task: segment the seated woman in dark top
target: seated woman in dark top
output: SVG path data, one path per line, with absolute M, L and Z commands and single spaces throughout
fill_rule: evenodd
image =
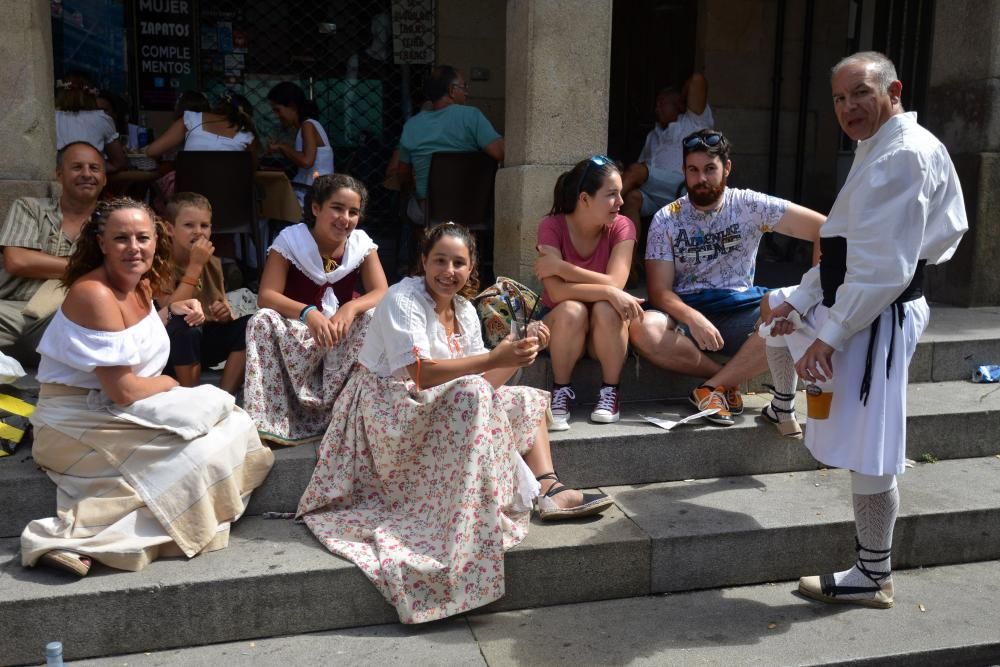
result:
M 313 186 L 313 200 L 306 214 L 307 222 L 285 228 L 270 248 L 261 278 L 258 300 L 259 310 L 248 324 L 245 393 L 246 410 L 254 420 L 261 438 L 285 445 L 300 444 L 321 437 L 329 424 L 333 402 L 343 387 L 358 355 L 373 309 L 389 288 L 372 239 L 357 226 L 367 200 L 367 191 L 359 181 L 342 173 L 318 177 Z M 357 292 L 359 277 L 365 292 L 361 297 Z

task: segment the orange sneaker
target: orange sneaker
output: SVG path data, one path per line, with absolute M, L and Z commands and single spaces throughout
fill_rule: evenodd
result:
M 704 418 L 714 424 L 722 426 L 730 426 L 734 424 L 734 420 L 725 399 L 726 387 L 719 386 L 714 388 L 703 385 L 694 389 L 689 397 L 689 402 L 700 411 L 713 408 L 718 408 L 719 412 L 709 415 Z
M 732 415 L 741 415 L 744 411 L 744 405 L 742 396 L 739 387 L 733 387 L 731 388 L 726 388 L 724 392 L 724 396 L 729 410 Z M 721 390 L 722 388 L 718 386 L 717 390 Z

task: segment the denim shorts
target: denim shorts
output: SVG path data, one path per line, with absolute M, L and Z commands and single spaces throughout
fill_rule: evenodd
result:
M 725 346 L 718 352 L 730 357 L 734 355 L 750 336 L 754 335 L 757 323 L 760 318 L 760 307 L 759 305 L 726 312 L 704 314 L 707 319 L 717 328 L 723 339 Z M 686 325 L 677 323 L 676 330 L 689 338 L 693 339 Z

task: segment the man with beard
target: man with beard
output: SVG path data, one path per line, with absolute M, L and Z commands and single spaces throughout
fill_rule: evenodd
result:
M 862 52 L 846 57 L 831 69 L 833 108 L 843 132 L 858 144 L 852 166 L 821 233 L 822 262 L 805 274 L 797 289 L 776 291 L 770 298 L 772 326 L 768 350 L 776 386 L 785 378 L 794 387 L 796 373 L 806 381 L 815 404 L 826 403 L 823 412 L 810 409 L 805 445 L 821 463 L 850 470 L 857 556 L 852 567 L 840 572 L 800 578 L 799 591 L 805 596 L 826 602 L 888 608 L 894 604 L 891 558 L 893 530 L 900 506 L 896 476 L 905 472 L 907 367 L 931 315 L 922 293 L 924 266 L 950 260 L 968 226 L 960 182 L 947 150 L 938 139 L 918 124 L 915 112 L 905 112 L 901 104 L 902 84 L 890 59 L 877 52 Z M 785 317 L 799 312 L 802 325 L 794 330 Z M 772 348 L 784 354 L 783 364 Z
M 90 143 L 73 141 L 57 153 L 56 177 L 62 186 L 59 199 L 21 197 L 12 204 L 6 220 L 0 231 L 3 265 L 0 269 L 0 350 L 26 364 L 33 365 L 38 359 L 35 349 L 61 300 L 63 292 L 56 282 L 63 274 L 82 227 L 94 211 L 101 192 L 106 183 L 106 165 L 102 154 Z
M 787 201 L 751 190 L 727 188 L 727 180 L 731 170 L 730 145 L 721 132 L 705 128 L 689 135 L 682 140 L 685 181 L 689 193 L 658 211 L 651 222 L 646 251 L 648 300 L 657 311 L 646 312 L 641 329 L 632 333 L 632 343 L 644 357 L 663 368 L 707 379 L 688 398 L 698 410 L 715 409 L 719 411 L 705 418 L 711 423 L 729 427 L 744 409 L 739 384 L 768 369 L 763 339 L 753 334 L 758 321 L 765 289 L 753 285 L 757 250 L 762 233 L 774 231 L 809 241 L 817 241 L 824 215 Z M 722 367 L 702 352 L 719 352 L 732 358 Z

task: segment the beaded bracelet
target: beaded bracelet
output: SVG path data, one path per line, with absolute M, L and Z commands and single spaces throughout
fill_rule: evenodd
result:
M 315 305 L 307 305 L 301 310 L 299 317 L 300 322 L 305 323 L 306 318 L 310 311 L 318 310 Z

